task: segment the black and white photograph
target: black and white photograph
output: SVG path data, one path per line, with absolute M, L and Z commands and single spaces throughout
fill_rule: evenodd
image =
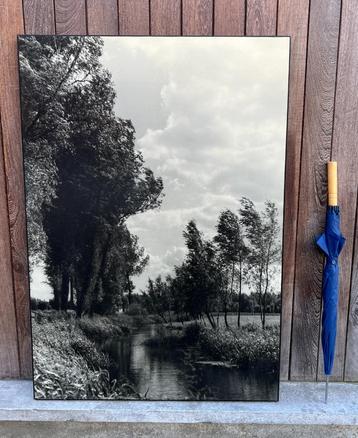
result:
M 119 37 L 49 36 L 19 36 L 18 42 L 31 308 L 34 393 L 36 399 L 239 401 L 278 401 L 279 391 L 282 239 L 289 61 L 289 37 Z

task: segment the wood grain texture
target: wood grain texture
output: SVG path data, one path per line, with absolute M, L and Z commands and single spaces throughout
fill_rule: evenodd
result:
M 122 35 L 150 35 L 150 23 L 149 0 L 118 0 L 119 14 L 119 33 Z
M 29 313 L 27 249 L 25 229 L 25 218 L 24 185 L 22 162 L 21 129 L 18 74 L 17 47 L 16 35 L 24 32 L 22 1 L 18 0 L 7 1 L 0 0 L 0 58 L 7 61 L 0 63 L 0 101 L 2 136 L 5 165 L 7 195 L 11 242 L 11 254 L 12 272 L 14 285 L 20 369 L 20 376 L 31 376 L 31 343 Z M 10 290 L 3 293 L 13 294 Z M 19 365 L 13 363 L 14 369 Z
M 357 345 L 358 327 L 358 249 L 358 216 L 356 213 L 355 230 L 355 234 L 354 249 L 352 267 L 350 298 L 350 305 L 348 311 L 348 319 L 346 351 L 345 369 L 344 378 L 345 381 L 349 381 L 358 382 L 358 349 Z M 347 263 L 351 263 L 349 259 Z M 346 317 L 346 314 L 342 315 Z
M 246 18 L 245 14 L 246 10 L 245 0 L 215 0 L 214 7 L 214 35 L 236 35 L 240 36 L 245 34 L 245 22 Z
M 279 4 L 278 17 L 278 35 L 287 35 L 291 37 L 290 48 L 290 70 L 288 115 L 286 161 L 285 178 L 285 199 L 283 249 L 282 284 L 282 316 L 281 339 L 281 379 L 288 379 L 289 375 L 293 295 L 294 285 L 296 240 L 297 230 L 298 201 L 299 187 L 302 131 L 306 58 L 308 23 L 309 0 L 281 0 Z
M 87 33 L 86 14 L 86 0 L 55 0 L 56 31 L 57 34 L 78 35 L 84 35 Z
M 352 0 L 342 1 L 342 11 L 337 82 L 332 158 L 338 162 L 338 185 L 339 195 L 338 200 L 341 210 L 341 223 L 342 231 L 347 240 L 340 258 L 340 290 L 336 353 L 334 371 L 334 375 L 338 380 L 343 378 L 345 356 L 346 354 L 345 376 L 346 380 L 358 381 L 358 265 L 358 240 L 354 247 L 355 216 L 357 205 L 358 167 L 358 111 L 356 90 L 358 89 L 358 54 L 356 48 L 358 44 L 358 16 L 357 3 Z M 347 336 L 347 352 L 345 352 L 346 336 Z M 348 330 L 347 334 L 347 319 L 349 315 Z M 350 309 L 349 306 L 349 298 L 351 292 Z M 352 288 L 350 285 L 352 275 Z
M 1 119 L 0 122 L 0 255 L 0 279 L 1 277 L 0 289 L 0 378 L 15 378 L 19 377 L 20 371 L 19 366 L 18 343 L 16 323 L 16 317 L 12 271 L 10 235 L 6 189 L 6 184 L 3 152 L 1 126 Z
M 277 0 L 247 0 L 246 34 L 246 35 L 250 36 L 263 35 L 269 36 L 270 35 L 276 35 L 277 11 Z
M 354 48 L 358 46 L 358 14 L 355 0 L 342 1 L 342 13 L 338 65 L 335 115 L 333 113 L 340 6 L 340 0 L 311 0 L 307 48 L 308 6 L 309 0 L 278 0 L 253 0 L 247 0 L 247 16 L 244 22 L 244 0 L 181 0 L 144 0 L 117 0 L 92 0 L 22 0 L 0 0 L 0 56 L 7 61 L 0 63 L 0 114 L 3 143 L 0 154 L 0 377 L 31 376 L 31 360 L 24 203 L 17 73 L 16 35 L 23 32 L 41 34 L 56 32 L 60 34 L 86 34 L 88 20 L 88 32 L 94 34 L 117 34 L 119 25 L 121 35 L 148 35 L 179 34 L 182 21 L 184 35 L 208 35 L 243 34 L 245 27 L 247 35 L 276 35 L 291 35 L 291 51 L 286 178 L 283 280 L 282 349 L 281 376 L 295 380 L 309 380 L 321 377 L 322 369 L 319 342 L 322 259 L 314 244 L 314 238 L 323 228 L 326 205 L 326 178 L 325 163 L 331 156 L 339 162 L 339 191 L 342 214 L 342 229 L 348 239 L 341 258 L 341 287 L 336 358 L 333 378 L 358 382 L 358 225 L 355 211 L 357 207 L 358 161 L 356 142 L 358 136 L 356 90 L 358 86 L 358 56 Z M 304 126 L 302 135 L 302 119 L 304 114 Z M 305 76 L 307 50 L 307 72 Z
M 24 23 L 25 25 L 25 33 L 30 34 L 56 34 L 54 12 L 54 5 L 53 0 L 23 0 Z
M 205 36 L 212 35 L 213 29 L 213 0 L 182 0 L 182 22 L 183 30 L 182 28 L 183 35 L 200 35 Z
M 302 151 L 296 257 L 296 269 L 294 293 L 294 304 L 292 334 L 291 379 L 314 380 L 317 376 L 317 367 L 319 346 L 321 299 L 321 290 L 323 259 L 316 246 L 315 239 L 323 230 L 326 210 L 326 163 L 330 159 L 332 134 L 337 55 L 340 12 L 340 3 L 335 0 L 329 0 L 324 3 L 319 0 L 312 0 L 310 7 L 309 35 L 307 53 L 307 70 L 305 96 L 304 123 Z
M 93 35 L 117 35 L 119 30 L 118 25 L 118 5 L 117 0 L 87 0 L 87 12 L 88 34 Z
M 151 0 L 150 6 L 151 26 L 151 35 L 181 35 L 181 0 L 173 0 L 169 1 L 165 0 Z

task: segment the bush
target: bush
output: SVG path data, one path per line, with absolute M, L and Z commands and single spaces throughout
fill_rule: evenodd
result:
M 95 343 L 88 340 L 75 322 L 58 318 L 50 322 L 42 320 L 40 324 L 34 316 L 32 325 L 33 331 L 34 377 L 35 398 L 40 399 L 115 399 L 119 398 L 136 399 L 140 397 L 127 381 L 111 381 L 108 371 L 100 367 L 108 364 L 109 358 L 97 350 Z
M 267 368 L 277 368 L 279 363 L 279 326 L 272 326 L 264 330 L 258 326 L 248 328 L 244 327 L 236 332 L 228 330 L 213 330 L 202 326 L 200 331 L 199 344 L 202 350 L 214 360 L 227 361 L 238 366 L 247 367 L 255 364 Z
M 40 299 L 32 298 L 31 297 L 30 302 L 31 310 L 47 310 L 51 309 L 51 306 L 49 302 Z
M 74 318 L 73 311 L 65 312 L 66 311 L 48 310 L 37 310 L 32 312 L 32 314 L 36 322 L 40 324 L 49 322 L 60 321 L 64 321 L 69 320 Z
M 247 323 L 244 327 L 245 331 L 254 333 L 258 332 L 261 328 L 257 323 L 249 322 L 251 323 Z
M 95 368 L 107 368 L 110 364 L 109 357 L 106 355 L 98 351 L 94 343 L 87 338 L 83 336 L 77 335 L 70 340 L 70 345 L 76 354 L 82 356 L 90 367 Z
M 118 337 L 123 335 L 124 333 L 123 327 L 120 326 L 114 322 L 108 317 L 95 316 L 91 318 L 85 317 L 78 320 L 78 324 L 81 329 L 88 338 L 98 341 L 101 341 L 107 338 L 114 337 Z
M 184 328 L 184 332 L 183 335 L 184 339 L 190 343 L 196 343 L 199 339 L 201 333 L 204 328 L 201 324 L 200 324 L 196 322 L 189 324 Z
M 147 316 L 148 314 L 147 310 L 139 303 L 133 303 L 129 305 L 127 311 L 126 309 L 126 314 L 132 316 Z

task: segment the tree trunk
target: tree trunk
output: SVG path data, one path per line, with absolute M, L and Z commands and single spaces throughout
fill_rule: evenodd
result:
M 268 290 L 269 285 L 269 281 L 268 274 L 269 276 L 268 267 L 268 262 L 266 263 L 265 272 L 265 277 L 266 275 L 265 282 L 265 289 L 263 295 L 263 312 L 262 323 L 262 327 L 265 328 L 266 312 L 266 298 Z
M 71 275 L 70 280 L 70 299 L 69 303 L 72 310 L 74 307 L 74 291 L 73 278 Z
M 60 291 L 61 297 L 61 310 L 67 310 L 68 306 L 69 290 L 69 275 L 67 271 L 66 271 L 62 273 L 61 284 L 61 293 Z
M 128 298 L 128 304 L 130 305 L 132 302 L 132 285 L 130 280 L 130 276 L 128 272 L 126 272 L 126 283 Z
M 84 313 L 91 313 L 95 289 L 98 281 L 98 277 L 101 269 L 103 259 L 107 251 L 110 240 L 110 235 L 105 233 L 103 229 L 98 229 L 95 236 L 93 245 L 91 265 L 88 273 L 86 285 L 83 290 L 81 294 L 81 298 L 77 306 L 78 307 L 77 312 L 78 316 L 80 316 Z
M 229 327 L 227 316 L 228 311 L 227 308 L 227 304 L 225 301 L 224 310 L 224 319 L 226 328 L 230 328 Z
M 266 315 L 266 293 L 265 291 L 263 298 L 263 311 L 262 324 L 262 328 L 265 329 Z
M 224 317 L 226 328 L 229 328 L 229 325 L 227 317 L 228 309 L 227 310 L 228 305 L 228 301 L 232 299 L 234 286 L 235 268 L 235 262 L 232 262 L 231 271 L 231 276 L 230 293 L 227 293 L 225 298 Z
M 239 269 L 239 291 L 238 304 L 237 323 L 238 328 L 240 328 L 241 307 L 241 302 L 242 284 L 242 263 L 240 260 Z
M 60 269 L 56 268 L 56 273 L 52 278 L 52 284 L 54 297 L 53 302 L 53 308 L 57 310 L 62 310 L 62 304 L 61 306 L 62 301 L 61 292 L 61 280 Z
M 171 311 L 171 307 L 169 305 L 169 323 L 171 328 L 173 326 L 172 323 Z
M 216 329 L 216 326 L 215 321 L 209 311 L 206 311 L 205 313 L 212 328 L 215 329 Z
M 260 310 L 260 314 L 261 324 L 263 321 L 263 315 L 262 298 L 262 270 L 263 270 L 262 266 L 260 266 L 259 283 L 259 300 Z

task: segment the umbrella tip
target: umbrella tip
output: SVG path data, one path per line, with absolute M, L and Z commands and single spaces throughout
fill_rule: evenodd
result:
M 328 400 L 328 387 L 329 377 L 330 376 L 326 375 L 325 393 L 325 404 L 327 404 Z

